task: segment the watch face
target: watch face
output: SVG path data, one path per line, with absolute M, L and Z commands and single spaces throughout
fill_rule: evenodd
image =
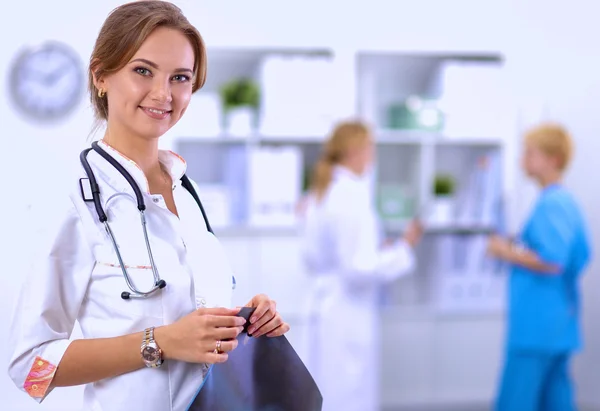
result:
M 160 355 L 157 349 L 151 346 L 147 346 L 143 349 L 142 354 L 142 356 L 145 361 L 149 362 L 153 362 L 157 361 L 160 357 Z
M 12 101 L 19 112 L 25 115 L 31 120 L 46 122 L 53 121 L 64 118 L 78 105 L 85 88 L 84 72 L 78 54 L 64 43 L 50 42 L 39 47 L 26 49 L 16 58 L 10 69 L 10 81 L 9 88 Z

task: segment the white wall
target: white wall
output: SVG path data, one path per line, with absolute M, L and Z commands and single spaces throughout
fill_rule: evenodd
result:
M 349 2 L 339 0 L 326 2 L 313 0 L 292 4 L 273 0 L 258 2 L 201 2 L 186 0 L 178 2 L 203 34 L 209 46 L 329 46 L 346 55 L 357 49 L 395 50 L 462 50 L 506 52 L 520 96 L 542 96 L 548 107 L 547 112 L 568 125 L 578 138 L 578 155 L 568 179 L 568 185 L 580 199 L 589 218 L 595 243 L 600 242 L 600 222 L 595 214 L 600 202 L 600 196 L 595 195 L 592 164 L 600 144 L 595 137 L 600 121 L 594 110 L 598 105 L 600 88 L 595 80 L 600 64 L 593 42 L 600 30 L 592 17 L 597 15 L 598 6 L 553 6 L 539 0 L 530 0 L 523 6 L 518 2 L 462 0 L 447 2 L 442 0 Z M 0 28 L 0 100 L 0 121 L 5 152 L 0 168 L 5 196 L 0 208 L 3 217 L 14 211 L 21 195 L 33 195 L 38 175 L 49 164 L 56 169 L 63 158 L 73 158 L 87 137 L 91 127 L 91 117 L 86 99 L 81 105 L 79 112 L 63 125 L 43 128 L 32 126 L 13 113 L 6 98 L 6 80 L 10 61 L 21 46 L 51 38 L 68 42 L 79 51 L 85 60 L 89 56 L 95 37 L 106 14 L 121 1 L 85 2 L 71 0 L 41 1 L 7 2 L 3 7 L 4 20 Z M 595 262 L 586 281 L 586 320 L 588 348 L 579 359 L 576 376 L 579 383 L 581 398 L 590 403 L 600 404 L 600 394 L 594 384 L 599 378 L 594 366 L 600 359 L 600 328 L 593 319 L 600 314 L 600 303 L 593 303 L 594 289 L 600 285 Z M 13 297 L 19 280 L 12 276 L 27 256 L 27 249 L 15 248 L 15 237 L 26 235 L 15 231 L 11 219 L 5 217 L 0 228 L 3 235 L 0 254 L 4 262 L 5 294 Z M 9 410 L 44 409 L 66 410 L 61 404 L 70 391 L 66 390 L 54 394 L 43 407 L 38 407 L 14 388 L 6 376 L 4 358 L 0 365 L 0 397 L 10 405 Z M 6 341 L 6 327 L 11 299 L 0 299 L 0 341 Z M 528 207 L 528 201 L 522 201 L 517 208 L 519 214 Z M 488 391 L 488 386 L 472 388 Z M 530 197 L 532 191 L 522 189 Z

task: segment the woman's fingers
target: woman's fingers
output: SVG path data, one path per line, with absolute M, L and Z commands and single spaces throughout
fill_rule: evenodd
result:
M 272 331 L 278 327 L 283 324 L 283 321 L 278 313 L 275 313 L 275 314 L 272 318 L 259 328 L 258 328 L 252 333 L 251 333 L 253 337 L 259 337 Z
M 233 340 L 226 341 L 220 340 L 216 340 L 209 349 L 211 352 L 218 351 L 217 354 L 223 353 L 227 353 L 233 351 L 238 346 L 238 342 L 236 338 Z
M 270 332 L 265 335 L 268 337 L 276 337 L 280 336 L 284 334 L 290 330 L 290 326 L 286 323 L 283 323 L 274 329 Z
M 239 334 L 243 331 L 243 327 L 241 325 L 236 327 L 224 328 L 216 328 L 212 334 L 211 337 L 217 340 L 229 340 L 236 339 Z
M 252 335 L 264 325 L 273 319 L 277 313 L 276 312 L 275 302 L 267 299 L 259 304 L 256 309 L 252 316 L 252 317 L 257 319 L 255 320 L 248 329 L 248 333 Z
M 211 352 L 206 354 L 206 360 L 202 362 L 205 362 L 210 364 L 221 363 L 226 362 L 228 358 L 228 354 L 226 352 L 218 354 L 213 352 Z
M 243 317 L 233 316 L 210 315 L 206 315 L 205 318 L 209 326 L 214 328 L 221 327 L 237 327 L 245 325 L 245 320 Z
M 217 307 L 213 308 L 201 308 L 196 310 L 196 312 L 200 315 L 226 316 L 235 316 L 238 312 L 239 310 L 221 307 Z

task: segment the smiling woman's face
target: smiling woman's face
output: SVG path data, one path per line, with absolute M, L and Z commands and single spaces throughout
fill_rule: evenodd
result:
M 96 86 L 105 90 L 108 101 L 108 128 L 119 133 L 131 134 L 147 139 L 155 139 L 161 136 L 177 123 L 187 108 L 192 95 L 193 73 L 195 57 L 193 48 L 189 40 L 181 31 L 169 28 L 158 28 L 150 34 L 132 58 L 122 69 L 99 80 Z

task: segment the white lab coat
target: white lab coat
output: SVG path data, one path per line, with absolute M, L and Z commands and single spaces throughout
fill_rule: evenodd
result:
M 405 241 L 399 241 L 386 248 L 381 248 L 381 244 L 376 215 L 372 202 L 367 179 L 356 175 L 346 168 L 338 166 L 334 169 L 332 181 L 325 196 L 320 202 L 310 199 L 306 210 L 303 251 L 307 267 L 314 280 L 314 285 L 309 302 L 312 323 L 309 346 L 308 367 L 313 374 L 324 397 L 323 411 L 378 411 L 379 369 L 380 348 L 378 306 L 378 290 L 380 286 L 410 272 L 414 265 L 413 251 Z
M 83 201 L 78 179 L 86 176 L 82 167 L 78 167 L 78 175 L 73 176 L 69 194 L 52 198 L 51 213 L 46 216 L 47 225 L 37 242 L 39 246 L 19 297 L 10 331 L 9 348 L 11 352 L 9 374 L 17 386 L 40 403 L 49 393 L 46 389 L 68 345 L 74 325 L 78 321 L 85 338 L 107 338 L 141 331 L 148 327 L 167 325 L 200 307 L 230 307 L 232 294 L 232 272 L 222 248 L 215 237 L 207 231 L 199 207 L 187 190 L 181 186 L 180 179 L 186 168 L 186 162 L 171 151 L 160 151 L 160 160 L 170 173 L 174 183 L 173 192 L 179 219 L 168 210 L 162 196 L 150 194 L 146 178 L 138 166 L 102 142 L 103 148 L 119 161 L 133 177 L 144 195 L 148 233 L 156 266 L 168 286 L 149 298 L 124 300 L 119 295 L 128 290 L 108 235 L 98 219 L 93 203 Z M 84 391 L 84 410 L 105 411 L 144 410 L 148 411 L 185 410 L 200 386 L 208 366 L 168 360 L 158 369 L 147 368 L 87 385 Z M 92 150 L 87 157 L 101 189 L 101 200 L 129 273 L 138 289 L 145 291 L 152 287 L 153 279 L 133 190 L 117 170 Z

